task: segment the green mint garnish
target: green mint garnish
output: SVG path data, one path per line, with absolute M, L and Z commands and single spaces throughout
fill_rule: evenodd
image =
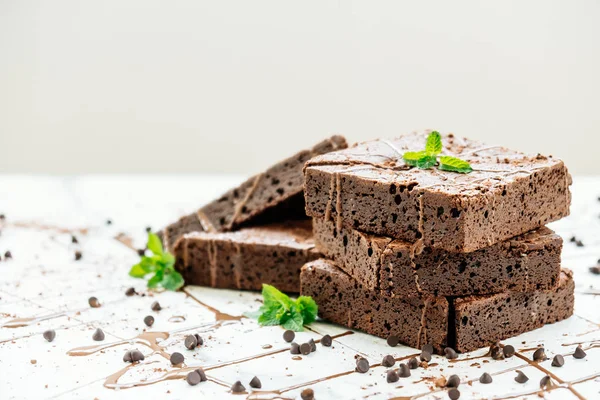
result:
M 263 284 L 262 292 L 264 305 L 260 307 L 258 319 L 259 324 L 263 326 L 273 326 L 280 325 L 287 329 L 295 331 L 302 331 L 304 325 L 315 321 L 317 315 L 318 309 L 317 305 L 311 297 L 305 296 L 300 296 L 294 301 L 288 296 L 277 289 L 273 286 L 267 284 Z
M 433 131 L 427 137 L 425 151 L 409 152 L 404 153 L 403 158 L 406 164 L 423 169 L 428 169 L 434 167 L 438 162 L 438 156 L 441 152 L 443 148 L 441 140 L 441 136 L 438 131 Z M 468 173 L 474 171 L 468 162 L 452 156 L 440 156 L 440 163 L 438 168 L 441 170 L 463 173 Z
M 156 234 L 149 232 L 148 234 L 147 249 L 154 254 L 150 256 L 143 255 L 139 263 L 131 267 L 129 275 L 136 278 L 144 278 L 153 273 L 147 283 L 148 288 L 156 288 L 161 287 L 168 290 L 176 291 L 184 285 L 184 280 L 180 273 L 174 269 L 175 259 L 173 255 L 163 249 L 162 243 Z

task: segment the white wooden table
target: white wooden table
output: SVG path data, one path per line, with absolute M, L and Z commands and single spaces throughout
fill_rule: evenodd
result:
M 248 398 L 252 399 L 299 398 L 302 389 L 313 388 L 317 399 L 447 398 L 447 392 L 435 386 L 434 379 L 456 373 L 461 377 L 461 398 L 538 398 L 540 379 L 549 372 L 556 386 L 542 395 L 548 399 L 600 399 L 600 277 L 587 271 L 600 256 L 600 178 L 574 179 L 572 216 L 551 226 L 565 238 L 563 265 L 574 270 L 577 290 L 575 316 L 565 321 L 504 341 L 515 346 L 519 355 L 499 362 L 483 356 L 485 349 L 462 355 L 457 363 L 435 356 L 427 369 L 419 368 L 395 384 L 386 384 L 384 367 L 375 366 L 366 374 L 354 373 L 355 355 L 360 354 L 376 365 L 387 353 L 399 358 L 419 353 L 414 349 L 401 346 L 390 348 L 381 339 L 322 322 L 313 323 L 310 330 L 298 334 L 296 341 L 303 342 L 329 333 L 335 337 L 333 348 L 319 346 L 315 353 L 293 359 L 278 327 L 261 328 L 252 320 L 240 316 L 259 307 L 259 294 L 187 286 L 184 292 L 149 293 L 145 296 L 125 297 L 124 290 L 131 286 L 145 294 L 145 282 L 128 277 L 128 268 L 138 260 L 137 254 L 114 237 L 131 238 L 135 247 L 144 247 L 146 226 L 158 228 L 211 199 L 239 181 L 241 177 L 102 176 L 61 178 L 0 175 L 0 212 L 6 215 L 0 238 L 0 398 L 115 399 L 151 398 L 182 399 Z M 527 361 L 539 344 L 543 344 L 549 357 L 563 353 L 566 362 L 563 368 L 551 367 L 551 359 L 536 365 Z M 191 387 L 182 379 L 193 366 L 203 366 L 210 380 Z M 143 362 L 130 368 L 121 360 L 125 351 L 136 347 L 147 356 Z M 191 352 L 184 347 L 183 338 L 191 332 L 204 337 L 205 345 Z M 164 356 L 177 350 L 186 356 L 184 369 L 174 368 Z M 249 391 L 240 397 L 227 391 L 239 379 Z M 579 361 L 570 356 L 578 343 L 582 343 L 589 356 Z M 248 383 L 255 374 L 262 382 L 262 390 L 251 392 Z M 525 385 L 514 382 L 515 370 L 522 370 L 530 379 Z M 97 327 L 104 329 L 106 340 L 94 343 L 91 335 Z M 483 386 L 477 380 L 484 371 L 493 375 L 494 383 Z M 41 335 L 46 329 L 56 329 L 56 339 L 49 344 Z M 95 295 L 103 305 L 99 308 L 89 308 L 87 299 Z M 152 314 L 157 322 L 147 330 L 142 318 Z M 159 312 L 152 312 L 149 305 L 157 299 L 164 308 Z M 581 248 L 568 241 L 573 234 L 586 245 Z M 72 350 L 83 346 L 102 346 L 85 351 Z M 4 260 L 4 251 L 11 250 L 14 259 Z M 73 260 L 76 249 L 84 254 L 80 261 Z M 71 234 L 76 234 L 80 244 L 71 244 Z

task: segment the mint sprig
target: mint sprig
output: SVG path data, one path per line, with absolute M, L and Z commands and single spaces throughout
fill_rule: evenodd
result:
M 273 326 L 280 325 L 284 328 L 298 332 L 303 330 L 303 326 L 315 321 L 318 313 L 318 306 L 312 298 L 307 296 L 300 296 L 294 301 L 288 296 L 272 286 L 264 283 L 262 288 L 263 302 L 263 306 L 260 306 L 258 320 L 259 324 L 263 326 Z
M 439 169 L 441 170 L 462 173 L 468 173 L 474 171 L 468 162 L 452 156 L 439 156 L 443 148 L 441 139 L 441 135 L 437 131 L 433 131 L 428 136 L 426 141 L 425 150 L 414 152 L 405 152 L 403 155 L 403 159 L 406 164 L 423 169 L 428 169 L 434 167 L 438 162 L 438 155 L 439 157 Z
M 130 268 L 129 275 L 136 278 L 145 278 L 153 273 L 147 283 L 147 288 L 156 288 L 161 287 L 167 290 L 176 291 L 184 285 L 184 280 L 180 273 L 174 269 L 175 259 L 173 255 L 167 251 L 164 251 L 161 241 L 156 234 L 149 232 L 147 244 L 146 248 L 153 253 L 152 256 L 142 255 L 140 262 Z

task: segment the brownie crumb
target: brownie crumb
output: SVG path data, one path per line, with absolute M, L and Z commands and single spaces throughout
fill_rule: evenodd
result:
M 92 296 L 88 300 L 88 304 L 89 302 L 90 307 L 95 308 L 99 308 L 101 305 L 98 299 L 97 298 Z

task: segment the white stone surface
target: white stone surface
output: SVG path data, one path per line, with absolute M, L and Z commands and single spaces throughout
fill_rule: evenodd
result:
M 384 367 L 376 366 L 387 353 L 403 359 L 419 352 L 404 346 L 389 348 L 382 339 L 323 322 L 313 323 L 307 331 L 297 334 L 296 341 L 317 340 L 324 334 L 336 335 L 332 348 L 318 346 L 317 352 L 294 359 L 281 337 L 283 330 L 278 327 L 259 327 L 253 319 L 241 318 L 224 321 L 217 317 L 224 313 L 235 318 L 260 307 L 260 294 L 188 286 L 184 292 L 147 293 L 144 281 L 130 278 L 126 272 L 139 256 L 114 237 L 121 233 L 133 240 L 134 247 L 143 247 L 146 226 L 157 228 L 210 199 L 240 180 L 235 177 L 105 176 L 60 178 L 56 177 L 0 176 L 0 212 L 6 215 L 0 238 L 0 399 L 134 399 L 139 398 L 250 399 L 299 398 L 303 389 L 313 388 L 317 399 L 409 399 L 448 399 L 446 390 L 435 387 L 435 378 L 457 374 L 461 379 L 461 398 L 516 398 L 577 399 L 600 399 L 600 277 L 587 271 L 600 257 L 600 178 L 583 178 L 574 180 L 572 216 L 550 225 L 565 238 L 563 265 L 575 271 L 576 309 L 573 318 L 503 341 L 516 347 L 519 355 L 499 362 L 483 356 L 485 349 L 462 355 L 457 363 L 435 355 L 428 368 L 419 368 L 395 384 L 386 384 Z M 122 360 L 125 350 L 137 348 L 147 356 L 143 362 L 128 368 L 117 382 L 122 388 L 108 388 L 107 378 L 128 366 Z M 548 356 L 565 355 L 565 367 L 552 367 L 550 360 L 537 364 L 527 363 L 537 345 L 545 346 Z M 202 365 L 210 380 L 192 387 L 183 380 L 187 371 Z M 167 332 L 153 349 L 134 339 L 145 332 Z M 184 347 L 183 338 L 190 333 L 200 333 L 205 345 L 191 352 Z M 367 374 L 354 373 L 354 356 L 365 356 L 373 366 Z M 101 345 L 106 348 L 85 356 L 68 355 L 75 347 Z M 186 356 L 183 368 L 172 367 L 166 356 L 177 350 Z M 557 386 L 540 394 L 539 380 L 549 372 Z M 249 389 L 244 395 L 232 395 L 228 388 L 238 379 Z M 570 356 L 580 342 L 589 356 L 579 361 Z M 262 389 L 253 392 L 247 383 L 256 375 L 262 380 Z M 484 371 L 493 375 L 494 383 L 485 386 L 477 381 Z M 92 333 L 99 327 L 107 334 L 104 342 L 93 342 Z M 41 335 L 47 328 L 56 330 L 56 339 L 49 344 Z M 531 378 L 525 385 L 513 381 L 518 369 Z M 90 308 L 86 299 L 93 295 L 103 304 L 100 308 Z M 36 318 L 25 326 L 13 327 L 15 318 Z M 133 285 L 141 295 L 126 298 L 124 291 Z M 151 314 L 156 320 L 151 329 L 145 326 L 142 319 Z M 150 304 L 157 299 L 164 308 L 158 312 L 151 311 Z M 573 234 L 586 245 L 580 248 L 569 241 Z M 76 249 L 84 254 L 80 261 L 73 260 Z M 5 250 L 11 250 L 13 259 L 4 259 Z M 71 234 L 78 236 L 79 244 L 71 244 Z M 143 386 L 126 387 L 136 383 Z

